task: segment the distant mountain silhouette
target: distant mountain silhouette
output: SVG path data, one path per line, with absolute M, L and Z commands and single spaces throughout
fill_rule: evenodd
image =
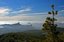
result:
M 58 27 L 60 27 L 64 28 L 64 23 L 57 23 Z
M 21 32 L 29 30 L 33 30 L 35 28 L 31 26 L 33 25 L 29 24 L 31 25 L 23 25 L 19 23 L 15 23 L 17 24 L 8 24 L 0 25 L 0 34 L 12 32 Z
M 13 32 L 22 32 L 32 30 L 40 30 L 44 27 L 42 27 L 42 23 L 35 23 L 31 24 L 23 25 L 19 23 L 14 23 L 16 24 L 6 24 L 0 25 L 0 34 L 8 33 Z M 60 31 L 64 32 L 64 23 L 56 23 L 59 25 L 57 26 L 62 28 L 58 28 L 56 29 L 59 31 Z

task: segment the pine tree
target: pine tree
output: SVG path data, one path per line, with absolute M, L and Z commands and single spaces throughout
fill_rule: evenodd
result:
M 57 41 L 58 37 L 57 35 L 60 33 L 57 31 L 56 32 L 57 24 L 55 24 L 55 20 L 56 22 L 57 20 L 55 17 L 56 14 L 57 16 L 58 12 L 59 11 L 55 11 L 55 9 L 54 5 L 51 5 L 52 10 L 50 10 L 52 11 L 47 13 L 53 16 L 51 17 L 47 17 L 45 23 L 43 25 L 44 29 L 43 27 L 43 31 L 44 31 L 48 34 L 48 38 L 46 39 L 51 40 L 48 42 L 58 42 L 58 39 Z M 49 38 L 50 37 L 52 38 Z

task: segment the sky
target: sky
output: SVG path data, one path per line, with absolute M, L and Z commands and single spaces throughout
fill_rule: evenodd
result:
M 45 20 L 47 16 L 50 16 L 47 14 L 50 10 L 51 12 L 51 7 L 50 7 L 53 3 L 55 6 L 55 10 L 58 10 L 58 15 L 55 17 L 59 20 L 56 22 L 59 22 L 64 23 L 64 0 L 0 0 L 0 22 L 1 24 L 12 23 L 20 22 L 25 23 L 23 22 L 27 23 L 31 22 L 32 23 L 44 23 Z

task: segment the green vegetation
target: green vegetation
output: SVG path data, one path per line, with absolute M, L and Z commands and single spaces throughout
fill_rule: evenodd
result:
M 57 28 L 58 28 L 56 23 L 55 25 L 55 21 L 57 21 L 57 19 L 55 17 L 56 14 L 57 16 L 58 12 L 59 11 L 55 11 L 55 9 L 54 5 L 51 5 L 52 10 L 50 10 L 52 11 L 47 13 L 53 16 L 49 17 L 47 17 L 45 23 L 43 25 L 44 28 L 42 29 L 46 34 L 47 32 L 46 37 L 46 42 L 63 42 L 63 40 L 62 40 L 57 36 L 61 33 L 58 31 L 57 32 Z
M 44 34 L 42 38 L 42 35 L 38 34 L 40 35 L 34 35 L 34 33 L 9 33 L 7 34 L 1 35 L 0 38 L 0 42 L 40 42 L 45 39 L 45 38 Z
M 0 36 L 0 42 L 51 42 L 52 40 L 51 36 L 52 37 L 50 34 L 44 35 L 46 34 L 42 34 L 42 32 L 38 32 L 40 31 L 36 32 L 37 35 L 35 35 L 34 31 L 32 32 L 22 32 L 14 33 L 10 33 L 4 34 Z M 59 42 L 64 42 L 64 33 L 60 32 L 62 33 L 59 33 L 58 38 L 59 36 Z

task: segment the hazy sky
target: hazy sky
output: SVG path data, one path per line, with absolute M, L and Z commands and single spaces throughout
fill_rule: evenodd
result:
M 17 21 L 22 21 L 35 22 L 40 22 L 38 23 L 44 22 L 46 17 L 50 15 L 47 14 L 48 11 L 51 11 L 50 5 L 53 4 L 55 4 L 56 11 L 57 9 L 59 11 L 59 15 L 57 16 L 56 16 L 58 20 L 58 22 L 60 22 L 64 23 L 64 0 L 0 0 L 0 19 L 1 23 L 7 23 L 7 22 L 3 22 L 5 21 L 9 21 L 8 22 L 9 23 L 10 20 L 13 24 L 15 21 L 19 22 Z

